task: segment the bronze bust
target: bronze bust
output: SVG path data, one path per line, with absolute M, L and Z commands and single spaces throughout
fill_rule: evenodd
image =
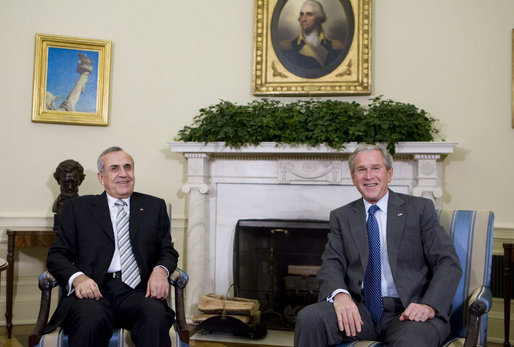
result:
M 74 160 L 69 159 L 60 163 L 56 169 L 54 177 L 60 186 L 60 190 L 61 192 L 54 203 L 52 211 L 59 214 L 61 213 L 66 200 L 78 196 L 78 188 L 84 179 L 85 177 L 84 170 L 81 164 Z

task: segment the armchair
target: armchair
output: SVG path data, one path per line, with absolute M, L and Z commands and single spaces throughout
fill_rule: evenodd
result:
M 442 346 L 447 347 L 453 347 L 462 346 L 466 347 L 477 346 L 486 346 L 488 313 L 492 304 L 492 294 L 490 288 L 493 236 L 494 213 L 490 211 L 446 210 L 438 210 L 437 213 L 441 224 L 449 234 L 453 242 L 463 270 L 463 275 L 459 283 L 453 302 L 451 317 L 451 334 Z M 382 343 L 374 341 L 359 341 L 340 345 L 336 347 L 365 346 L 382 346 Z
M 49 317 L 52 289 L 58 285 L 56 280 L 47 272 L 44 272 L 38 277 L 39 287 L 41 291 L 41 301 L 39 314 L 33 331 L 29 338 L 29 347 L 40 346 L 51 346 L 68 347 L 68 336 L 59 328 L 55 331 L 49 334 L 43 335 L 43 331 L 46 326 Z M 170 290 L 170 296 L 167 302 L 171 305 L 173 295 L 175 305 L 176 321 L 170 332 L 170 337 L 172 341 L 172 346 L 186 347 L 189 343 L 190 329 L 186 323 L 184 307 L 184 289 L 189 279 L 188 274 L 182 270 L 177 268 L 170 276 L 169 281 L 171 286 L 175 289 L 174 292 Z M 110 340 L 109 346 L 134 346 L 128 332 L 124 329 L 115 329 L 114 333 Z

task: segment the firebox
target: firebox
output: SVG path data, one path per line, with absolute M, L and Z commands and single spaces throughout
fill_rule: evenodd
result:
M 235 296 L 259 300 L 261 309 L 261 319 L 268 329 L 287 330 L 293 330 L 296 322 L 296 315 L 300 309 L 309 304 L 316 302 L 319 290 L 316 274 L 321 264 L 321 255 L 325 246 L 329 229 L 329 221 L 310 220 L 250 219 L 239 220 L 236 226 L 234 242 L 233 270 L 234 278 L 234 292 Z

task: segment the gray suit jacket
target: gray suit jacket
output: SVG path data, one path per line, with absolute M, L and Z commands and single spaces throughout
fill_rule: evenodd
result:
M 427 304 L 434 308 L 439 319 L 435 323 L 442 334 L 449 334 L 449 318 L 452 301 L 462 273 L 461 267 L 452 242 L 444 228 L 440 226 L 432 200 L 397 193 L 389 191 L 387 222 L 387 244 L 392 275 L 400 300 L 405 308 L 411 303 L 420 303 Z M 318 273 L 320 284 L 320 300 L 325 300 L 335 289 L 347 289 L 355 302 L 363 301 L 361 286 L 368 259 L 368 242 L 364 204 L 362 198 L 331 212 L 330 217 L 331 232 L 329 233 L 326 248 L 322 256 L 322 265 Z

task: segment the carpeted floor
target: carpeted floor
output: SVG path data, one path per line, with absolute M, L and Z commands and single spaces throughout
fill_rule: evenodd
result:
M 27 347 L 28 345 L 28 335 L 16 335 L 12 337 L 14 338 L 9 339 L 5 336 L 0 336 L 0 347 Z
M 28 347 L 28 337 L 31 333 L 33 329 L 33 325 L 20 325 L 18 326 L 14 325 L 12 335 L 14 336 L 10 339 L 7 338 L 7 332 L 5 326 L 0 326 L 0 347 Z

